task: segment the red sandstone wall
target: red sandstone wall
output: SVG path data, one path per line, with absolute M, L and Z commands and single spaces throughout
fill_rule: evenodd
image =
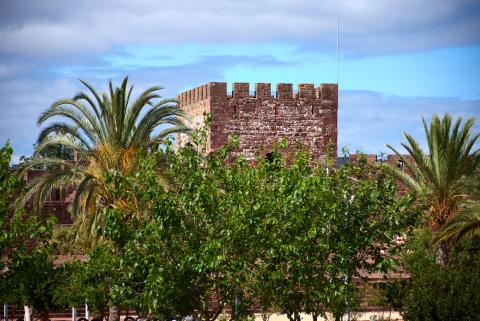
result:
M 40 215 L 43 217 L 55 216 L 57 219 L 57 224 L 71 224 L 73 221 L 71 216 L 68 210 L 68 205 L 72 202 L 67 199 L 73 191 L 72 189 L 61 191 L 57 189 L 53 189 L 50 193 L 47 198 L 43 203 L 43 205 L 40 211 Z M 43 170 L 29 170 L 26 174 L 24 178 L 27 183 L 34 179 L 47 173 Z M 33 199 L 30 199 L 26 205 L 26 211 L 33 211 Z
M 236 134 L 239 138 L 239 149 L 235 152 L 244 154 L 249 160 L 254 158 L 260 146 L 263 147 L 263 153 L 269 152 L 272 144 L 286 138 L 291 145 L 298 143 L 310 151 L 313 161 L 324 157 L 330 145 L 335 158 L 337 146 L 337 126 L 338 92 L 336 84 L 323 84 L 316 88 L 311 84 L 299 84 L 297 93 L 293 92 L 292 84 L 277 84 L 275 98 L 272 94 L 270 83 L 255 83 L 254 95 L 250 95 L 249 83 L 234 83 L 232 94 L 227 95 L 227 84 L 222 82 L 211 82 L 178 95 L 177 99 L 181 102 L 180 107 L 192 116 L 191 124 L 195 127 L 200 125 L 204 112 L 210 113 L 212 119 L 208 145 L 208 150 L 213 150 L 225 144 L 229 135 Z M 177 138 L 177 144 L 183 144 L 186 137 L 180 134 Z
M 177 95 L 176 99 L 180 101 L 180 107 L 189 114 L 191 118 L 188 123 L 191 127 L 196 128 L 200 127 L 203 123 L 204 117 L 204 113 L 210 113 L 210 89 L 212 82 L 187 91 Z M 180 146 L 186 142 L 187 136 L 182 134 L 176 136 L 176 144 Z

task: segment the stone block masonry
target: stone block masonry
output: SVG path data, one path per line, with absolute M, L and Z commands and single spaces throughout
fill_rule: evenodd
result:
M 212 151 L 222 146 L 227 142 L 229 135 L 236 134 L 239 139 L 239 147 L 233 154 L 243 153 L 249 160 L 254 159 L 261 147 L 265 155 L 271 150 L 273 144 L 284 138 L 288 140 L 290 146 L 300 144 L 309 151 L 313 160 L 322 160 L 325 156 L 329 147 L 336 158 L 337 144 L 337 130 L 338 88 L 336 84 L 323 84 L 315 88 L 313 84 L 298 84 L 298 91 L 294 93 L 292 84 L 280 83 L 276 85 L 275 97 L 272 93 L 271 83 L 256 83 L 251 96 L 249 83 L 232 83 L 232 94 L 227 94 L 227 84 L 223 82 L 211 82 L 177 95 L 180 107 L 192 117 L 190 125 L 195 128 L 203 124 L 204 113 L 209 113 L 211 117 L 211 125 L 207 145 L 207 151 Z M 188 138 L 183 134 L 177 136 L 177 145 L 183 145 Z

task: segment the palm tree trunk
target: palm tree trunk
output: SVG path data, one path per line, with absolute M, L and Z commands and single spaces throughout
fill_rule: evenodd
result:
M 33 310 L 32 307 L 28 306 L 24 306 L 24 321 L 31 321 L 32 311 Z
M 116 305 L 113 304 L 109 306 L 109 310 L 108 321 L 119 321 L 120 319 L 119 307 Z
M 449 258 L 448 247 L 447 241 L 442 241 L 437 245 L 436 252 L 436 258 L 437 264 L 443 267 L 445 267 L 447 266 L 449 262 Z

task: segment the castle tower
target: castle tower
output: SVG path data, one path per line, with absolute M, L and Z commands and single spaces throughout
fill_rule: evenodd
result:
M 264 154 L 269 152 L 273 143 L 277 143 L 285 137 L 290 145 L 299 144 L 310 151 L 313 160 L 318 160 L 324 158 L 329 147 L 336 157 L 337 143 L 337 128 L 338 88 L 336 84 L 322 84 L 316 88 L 311 84 L 299 84 L 297 93 L 293 92 L 292 84 L 280 83 L 276 85 L 276 95 L 272 96 L 271 83 L 255 83 L 254 94 L 250 95 L 249 83 L 233 83 L 231 95 L 227 94 L 227 84 L 223 82 L 211 82 L 177 95 L 180 108 L 187 112 L 192 118 L 191 126 L 195 128 L 202 125 L 204 113 L 209 113 L 211 117 L 211 127 L 209 133 L 207 151 L 214 150 L 224 145 L 227 141 L 229 135 L 236 134 L 239 139 L 239 148 L 233 153 L 242 153 L 249 159 L 253 159 L 258 153 L 259 146 L 263 147 Z M 177 145 L 185 144 L 186 135 L 177 135 Z

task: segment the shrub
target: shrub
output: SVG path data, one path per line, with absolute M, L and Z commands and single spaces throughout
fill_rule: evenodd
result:
M 479 239 L 473 239 L 465 242 L 451 251 L 450 264 L 446 267 L 439 266 L 436 261 L 435 248 L 431 245 L 432 236 L 430 231 L 421 231 L 415 238 L 409 241 L 409 251 L 405 258 L 405 266 L 411 277 L 403 304 L 403 316 L 406 321 L 427 321 L 478 320 L 480 315 L 480 276 L 480 244 Z

